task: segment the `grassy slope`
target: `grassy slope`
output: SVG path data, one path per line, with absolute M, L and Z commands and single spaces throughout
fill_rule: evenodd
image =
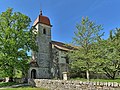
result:
M 11 82 L 0 82 L 0 87 L 4 87 L 14 85 L 15 85 L 19 83 Z
M 114 79 L 116 80 L 108 79 L 90 79 L 91 82 L 116 82 L 120 83 L 120 79 Z M 87 81 L 87 79 L 81 78 L 74 78 L 70 80 L 78 80 L 83 81 Z
M 29 86 L 30 87 L 26 86 L 28 87 L 24 87 L 14 88 L 7 88 L 2 90 L 47 90 L 48 89 L 38 88 L 33 88 Z M 19 83 L 11 82 L 0 82 L 0 88 L 3 87 L 8 87 L 9 86 L 18 84 Z M 0 89 L 1 90 L 3 89 Z
M 38 88 L 26 87 L 22 88 L 8 88 L 3 90 L 46 90 L 48 89 Z

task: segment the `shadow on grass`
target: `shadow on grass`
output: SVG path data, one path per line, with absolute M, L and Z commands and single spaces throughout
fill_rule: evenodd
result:
M 20 83 L 12 82 L 0 82 L 0 87 L 6 87 L 19 84 Z
M 6 88 L 2 90 L 49 90 L 47 89 L 41 88 L 29 87 L 21 87 L 17 88 Z
M 47 90 L 49 89 L 39 88 L 38 88 L 30 86 L 20 86 L 14 88 L 9 86 L 18 85 L 21 83 L 11 82 L 0 82 L 0 90 Z

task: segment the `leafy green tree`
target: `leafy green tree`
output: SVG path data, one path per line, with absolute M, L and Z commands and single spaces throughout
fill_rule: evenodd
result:
M 78 50 L 71 51 L 73 52 L 69 54 L 70 57 L 72 61 L 71 64 L 71 68 L 75 68 L 77 69 L 86 71 L 86 76 L 88 80 L 90 79 L 89 75 L 90 71 L 92 71 L 94 68 L 94 60 L 95 60 L 93 56 L 94 56 L 95 48 L 94 49 L 95 44 L 100 38 L 103 34 L 100 34 L 100 31 L 103 29 L 101 25 L 97 25 L 93 22 L 88 19 L 88 17 L 84 18 L 82 18 L 82 20 L 80 24 L 77 24 L 76 29 L 77 27 L 77 31 L 75 33 L 75 37 L 73 39 L 74 45 L 78 46 Z
M 8 8 L 6 11 L 1 13 L 0 16 L 0 67 L 4 73 L 5 78 L 7 76 L 11 78 L 15 75 L 15 69 L 21 69 L 19 68 L 22 64 L 24 66 L 28 60 L 29 59 L 28 55 L 27 51 L 28 53 L 31 49 L 36 50 L 36 46 L 37 47 L 35 43 L 35 36 L 32 32 L 32 29 L 29 28 L 30 24 L 31 21 L 29 17 L 19 12 L 13 12 L 13 10 L 12 8 Z
M 107 77 L 111 79 L 115 79 L 116 75 L 120 70 L 120 29 L 113 30 L 115 31 L 113 34 L 113 31 L 110 31 L 110 35 L 108 39 L 106 40 L 101 40 L 103 41 L 99 42 L 99 46 L 97 52 L 97 56 L 100 60 L 99 65 L 96 66 L 100 66 L 97 68 L 102 71 L 102 72 L 106 74 Z

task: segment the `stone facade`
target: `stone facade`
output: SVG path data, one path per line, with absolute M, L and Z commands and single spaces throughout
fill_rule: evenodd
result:
M 37 44 L 39 48 L 38 47 L 38 52 L 36 52 L 32 51 L 32 59 L 29 71 L 29 78 L 45 79 L 54 78 L 58 78 L 62 79 L 62 72 L 68 72 L 68 64 L 65 53 L 69 50 L 70 50 L 70 48 L 65 46 L 65 44 L 60 42 L 54 41 L 51 40 L 51 30 L 52 24 L 51 26 L 50 21 L 48 17 L 44 16 L 41 14 L 40 14 L 33 24 L 36 29 L 35 28 L 36 35 L 37 33 L 36 44 Z
M 68 64 L 66 57 L 66 53 L 68 52 L 61 50 L 60 50 L 53 45 L 52 46 L 52 55 L 53 59 L 52 57 L 53 63 L 53 71 L 54 69 L 53 76 L 54 78 L 58 78 L 62 79 L 63 77 L 62 73 L 63 75 L 63 72 L 69 72 L 69 71 L 68 67 L 69 69 Z
M 51 48 L 52 48 L 50 44 L 51 40 L 51 27 L 40 23 L 35 26 L 35 27 L 37 30 L 37 35 L 36 42 L 38 46 L 38 52 L 32 52 L 32 55 L 34 58 L 35 61 L 36 59 L 37 67 L 32 67 L 29 69 L 35 69 L 36 71 L 36 78 L 51 78 L 51 70 L 50 72 L 51 68 L 52 64 L 51 66 L 52 62 L 51 55 Z

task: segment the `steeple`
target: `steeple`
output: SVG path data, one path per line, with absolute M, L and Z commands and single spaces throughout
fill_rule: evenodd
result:
M 51 26 L 50 21 L 48 17 L 44 16 L 43 17 L 42 10 L 43 9 L 40 9 L 40 13 L 36 20 L 34 21 L 33 26 L 37 25 L 39 23 L 47 25 L 51 27 L 52 27 L 52 24 Z
M 42 15 L 42 9 L 40 9 L 40 15 Z
M 39 16 L 37 18 L 34 22 L 33 26 L 37 29 L 36 32 L 37 30 L 36 43 L 38 46 L 38 52 L 34 52 L 33 50 L 33 55 L 36 55 L 32 58 L 35 58 L 36 62 L 38 65 L 39 66 L 35 68 L 37 69 L 32 68 L 34 69 L 31 69 L 31 73 L 33 73 L 32 70 L 37 70 L 36 71 L 36 78 L 47 79 L 51 78 L 52 73 L 51 72 L 52 64 L 52 60 L 51 51 L 52 53 L 51 49 L 52 51 L 51 40 L 51 30 L 52 24 L 51 26 L 49 18 L 43 15 L 42 14 L 42 10 L 39 11 Z

